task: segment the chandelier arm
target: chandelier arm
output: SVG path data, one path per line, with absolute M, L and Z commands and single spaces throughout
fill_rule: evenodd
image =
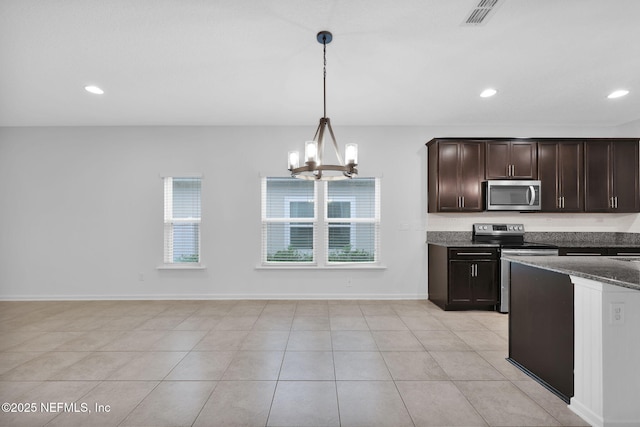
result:
M 327 118 L 327 125 L 331 137 L 338 161 L 339 161 L 340 165 L 344 165 L 345 163 L 340 153 L 334 133 L 331 126 L 330 120 Z
M 320 120 L 319 133 L 317 142 L 318 160 L 318 165 L 323 165 L 324 149 L 324 132 L 326 124 L 326 119 L 322 118 Z M 318 169 L 318 174 L 319 180 L 322 176 L 322 169 Z

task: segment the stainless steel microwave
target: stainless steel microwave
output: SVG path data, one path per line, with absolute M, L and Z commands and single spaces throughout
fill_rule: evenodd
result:
M 491 211 L 536 211 L 541 210 L 540 191 L 541 193 L 541 181 L 537 180 L 488 180 L 486 184 L 485 192 L 486 196 L 486 210 Z

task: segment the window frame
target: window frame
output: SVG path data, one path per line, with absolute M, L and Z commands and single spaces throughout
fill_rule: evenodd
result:
M 202 196 L 203 176 L 200 174 L 175 174 L 161 176 L 163 183 L 163 251 L 162 262 L 157 269 L 203 269 L 207 267 L 203 264 L 202 252 Z M 200 186 L 199 196 L 200 208 L 200 217 L 173 218 L 174 213 L 173 192 L 174 188 L 173 183 L 173 179 L 195 179 L 199 180 Z M 174 261 L 174 225 L 188 225 L 197 225 L 197 248 L 198 262 L 192 262 L 185 261 L 181 262 Z
M 329 181 L 318 182 L 314 180 L 314 216 L 313 223 L 309 221 L 310 225 L 313 226 L 313 262 L 267 261 L 267 236 L 264 230 L 267 223 L 282 222 L 306 222 L 311 218 L 266 218 L 267 182 L 269 178 L 289 178 L 287 177 L 279 177 L 261 176 L 262 191 L 261 196 L 263 232 L 261 238 L 260 262 L 257 268 L 262 269 L 387 269 L 381 262 L 380 246 L 380 218 L 381 204 L 380 193 L 381 179 L 377 177 L 362 177 L 353 179 L 374 179 L 374 203 L 375 209 L 373 218 L 356 218 L 356 196 L 341 196 L 333 197 L 331 201 L 350 201 L 350 212 L 351 218 L 328 218 L 328 189 Z M 350 239 L 352 247 L 356 247 L 357 238 L 351 226 L 356 223 L 372 223 L 374 228 L 374 261 L 329 261 L 330 252 L 336 249 L 329 249 L 329 223 L 341 223 L 350 228 Z M 301 197 L 285 196 L 286 202 L 285 209 L 289 209 L 289 201 L 303 201 Z M 289 229 L 287 232 L 287 241 L 290 241 Z

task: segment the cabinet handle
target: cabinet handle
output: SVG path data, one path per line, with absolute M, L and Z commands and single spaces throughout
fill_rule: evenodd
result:
M 463 195 L 461 198 L 461 207 L 464 208 L 465 206 L 465 200 Z
M 558 208 L 562 208 L 562 197 L 559 197 L 558 199 L 557 206 Z
M 562 196 L 562 207 L 564 210 L 565 206 L 565 198 L 566 197 Z
M 640 256 L 640 253 L 636 252 L 616 252 L 615 256 Z
M 618 198 L 616 195 L 614 199 L 615 203 L 615 207 L 617 210 L 618 206 Z
M 489 256 L 493 254 L 490 252 L 458 252 L 460 253 L 456 253 L 456 255 L 467 256 Z

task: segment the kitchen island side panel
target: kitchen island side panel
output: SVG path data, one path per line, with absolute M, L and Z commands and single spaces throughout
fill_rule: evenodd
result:
M 567 401 L 573 395 L 574 389 L 573 367 L 574 363 L 574 304 L 573 285 L 568 275 L 519 264 L 511 263 L 511 283 L 509 325 L 509 359 L 527 370 Z

